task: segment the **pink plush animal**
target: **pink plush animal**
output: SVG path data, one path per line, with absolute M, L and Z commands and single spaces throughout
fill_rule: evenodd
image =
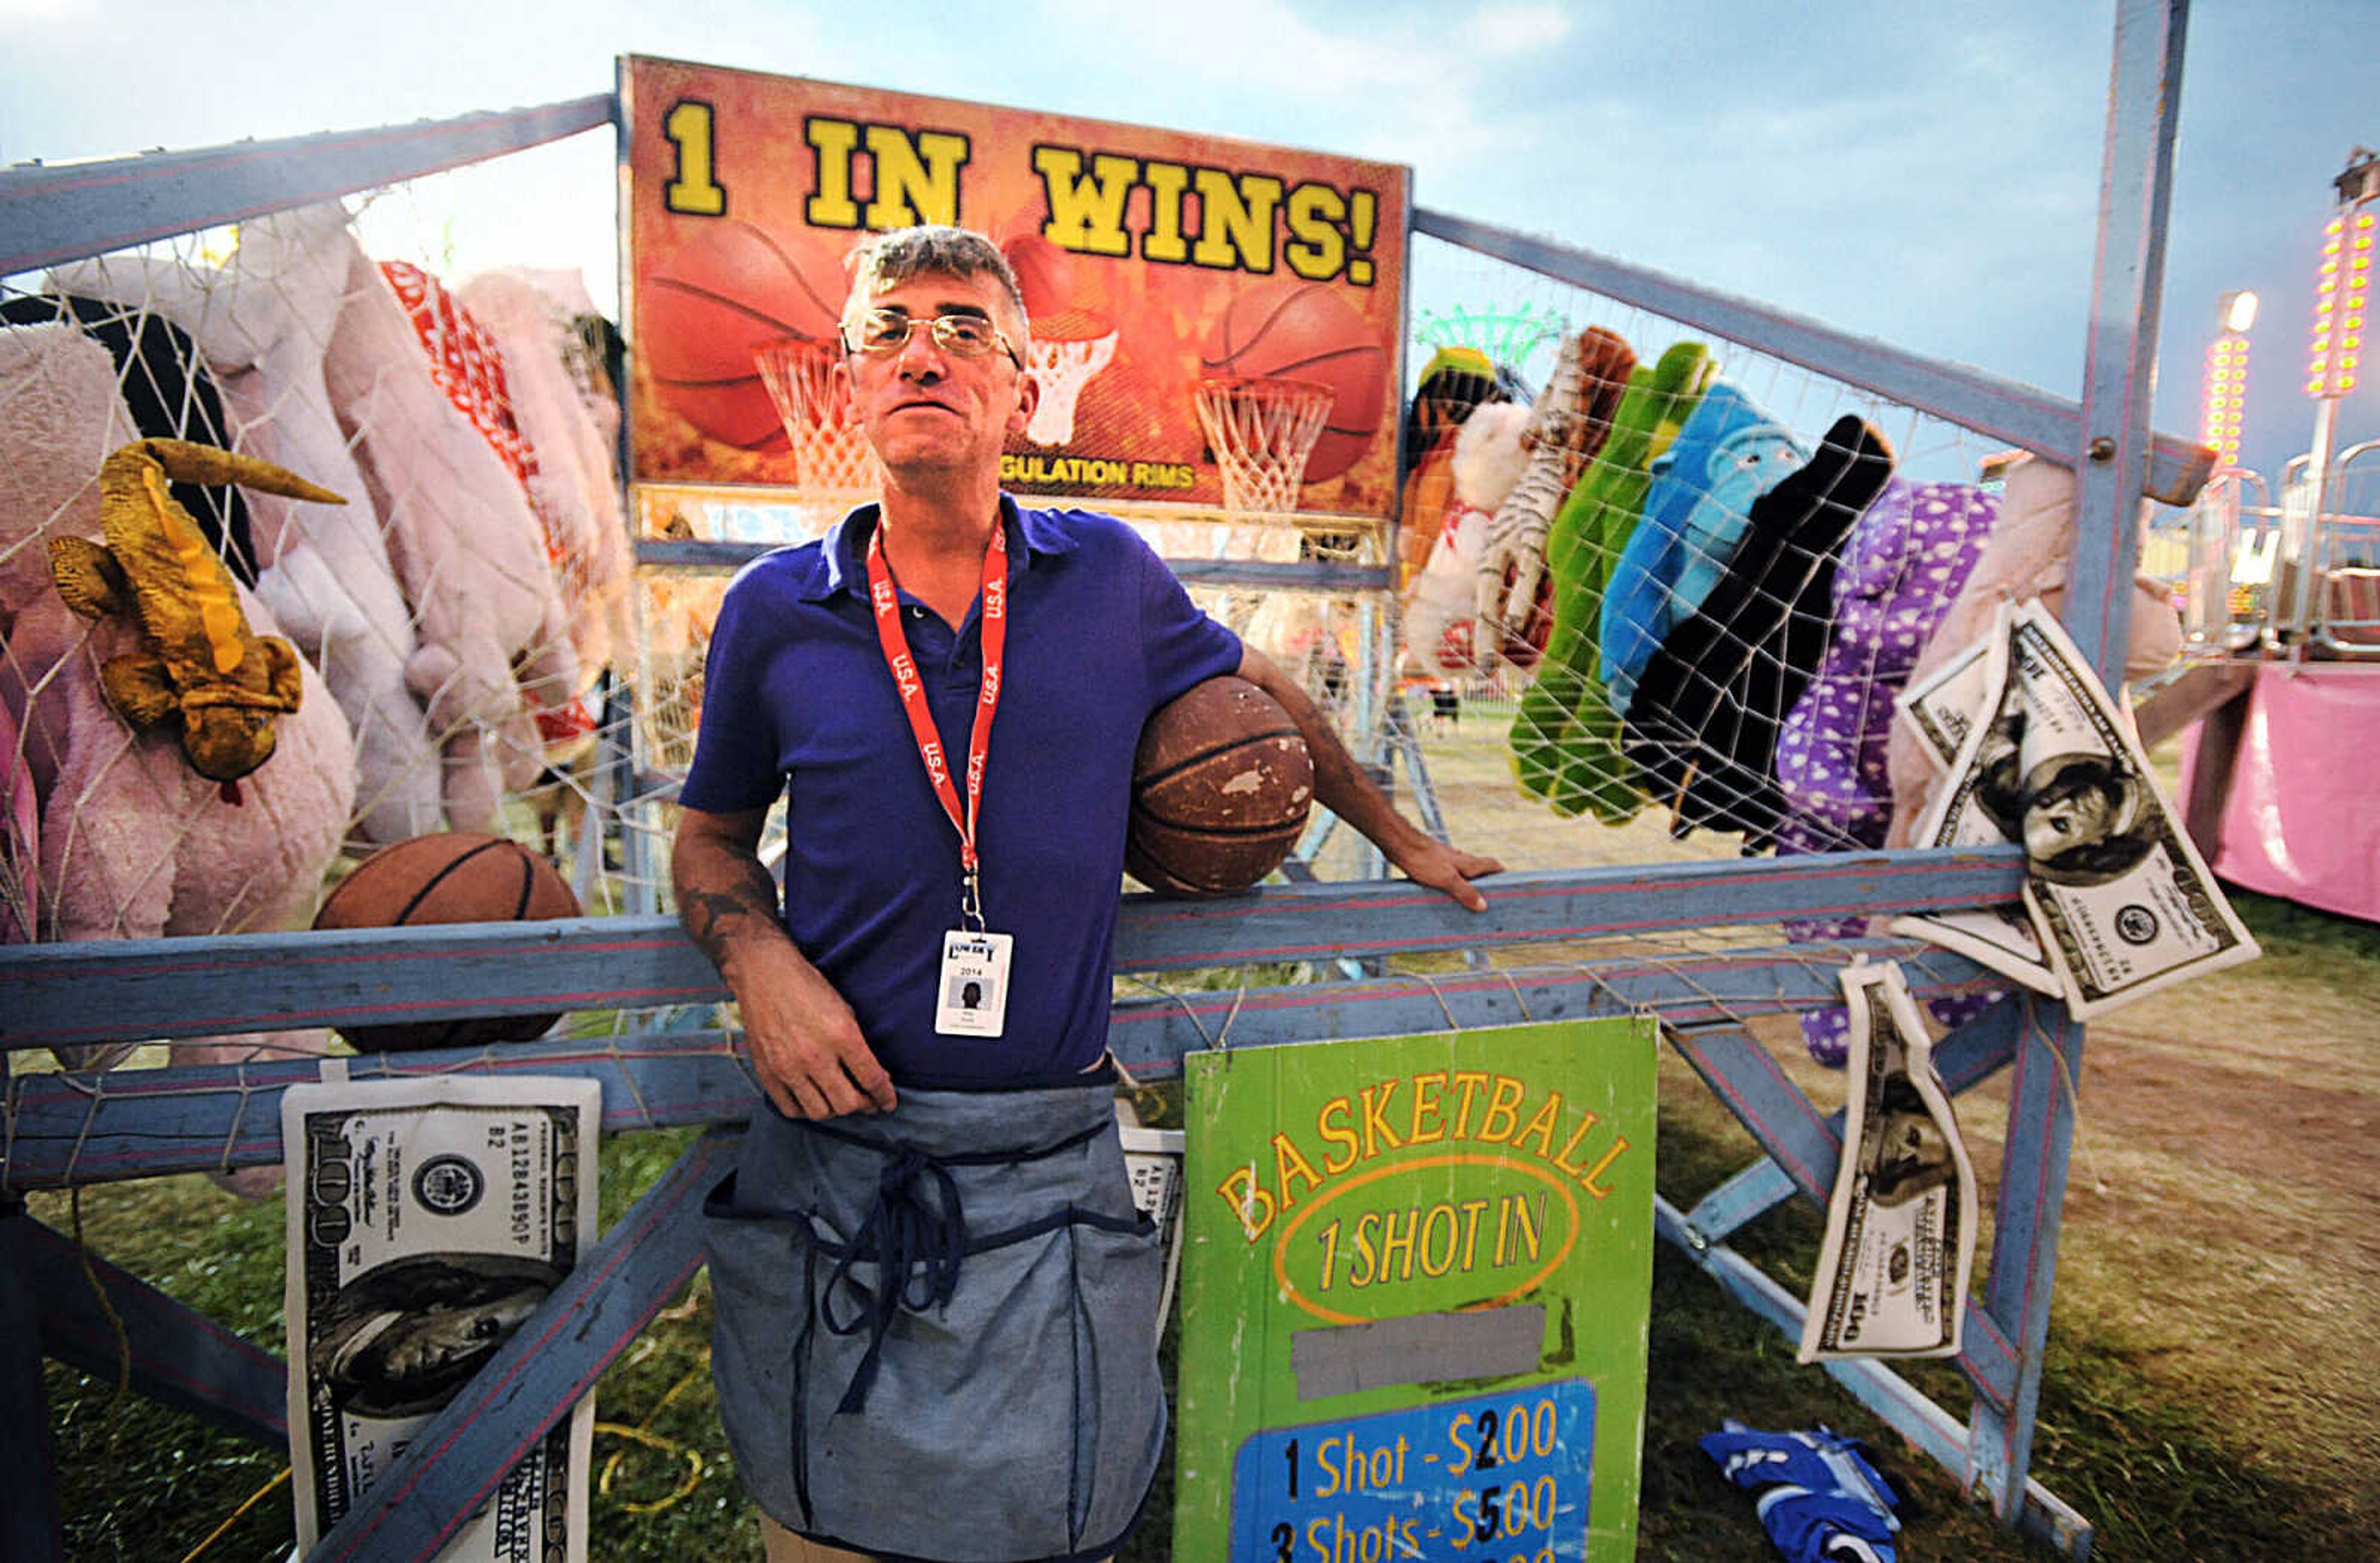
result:
M 0 944 L 31 941 L 33 936 L 39 854 L 39 802 L 16 722 L 6 705 L 0 705 Z
M 1909 676 L 1912 688 L 1986 633 L 1999 605 L 2039 597 L 2052 612 L 2058 612 L 2075 552 L 2074 476 L 2071 469 L 2030 456 L 2008 469 L 1998 519 L 1962 590 L 1945 614 Z M 2143 679 L 2168 665 L 2180 649 L 2180 628 L 2168 586 L 2136 576 L 2126 660 L 2126 680 Z M 1906 722 L 1894 721 L 1887 757 L 1894 804 L 1887 845 L 1908 846 L 1941 775 Z
M 333 408 L 355 443 L 366 490 L 386 527 L 390 556 L 413 616 L 420 645 L 406 665 L 407 685 L 423 704 L 444 757 L 443 796 L 448 825 L 455 830 L 493 830 L 499 785 L 489 739 L 521 709 L 525 684 L 547 705 L 560 705 L 581 687 L 568 622 L 536 518 L 511 470 L 432 379 L 419 339 L 381 271 L 350 236 L 346 296 L 322 367 Z
M 280 718 L 274 755 L 236 785 L 199 778 L 169 731 L 132 732 L 104 702 L 96 670 L 106 658 L 137 649 L 138 630 L 117 620 L 82 621 L 39 576 L 50 537 L 100 538 L 98 475 L 106 454 L 133 434 L 105 349 L 64 325 L 0 329 L 0 624 L 6 631 L 6 658 L 0 665 L 0 705 L 20 731 L 25 765 L 42 806 L 36 933 L 42 939 L 146 939 L 302 926 L 344 835 L 354 792 L 354 753 L 344 716 L 309 666 L 298 709 Z M 176 1062 L 234 1061 L 266 1052 L 322 1052 L 328 1035 L 317 1030 L 198 1039 L 176 1044 Z M 279 627 L 261 600 L 241 588 L 241 608 L 259 635 Z M 129 1048 L 114 1048 L 65 1060 L 71 1066 L 106 1066 Z M 240 1175 L 254 1193 L 273 1180 Z
M 526 481 L 531 503 L 541 525 L 571 621 L 572 641 L 585 677 L 610 663 L 622 634 L 632 566 L 609 449 L 565 365 L 563 325 L 544 294 L 519 273 L 502 272 L 480 274 L 456 289 L 456 297 L 502 348 L 512 414 L 535 459 Z

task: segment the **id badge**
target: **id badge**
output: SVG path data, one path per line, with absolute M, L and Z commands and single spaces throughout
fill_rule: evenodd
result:
M 1014 937 L 1005 933 L 951 930 L 945 936 L 939 983 L 936 1026 L 939 1035 L 997 1037 L 1002 1035 Z

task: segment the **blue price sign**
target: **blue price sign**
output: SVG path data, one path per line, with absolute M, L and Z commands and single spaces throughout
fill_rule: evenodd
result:
M 1231 1563 L 1579 1563 L 1585 1557 L 1591 1501 L 1596 1394 L 1586 1381 L 1564 1378 L 1512 1391 L 1257 1433 L 1241 1443 L 1234 1460 Z

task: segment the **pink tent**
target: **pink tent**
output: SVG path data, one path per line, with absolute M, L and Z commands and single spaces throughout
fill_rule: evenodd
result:
M 2181 805 L 2194 837 L 2219 878 L 2243 888 L 2366 920 L 2380 921 L 2380 664 L 2323 663 L 2260 666 L 2246 697 L 2192 726 L 2184 740 Z

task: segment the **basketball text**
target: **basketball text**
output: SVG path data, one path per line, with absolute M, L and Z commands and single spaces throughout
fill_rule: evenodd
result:
M 727 191 L 716 179 L 712 164 L 714 105 L 689 98 L 674 104 L 663 119 L 663 133 L 677 151 L 677 174 L 663 188 L 664 206 L 673 212 L 712 217 L 725 215 Z
M 1040 232 L 1062 249 L 1118 258 L 1133 253 L 1132 210 L 1138 204 L 1138 254 L 1146 260 L 1269 275 L 1282 265 L 1301 279 L 1372 285 L 1375 270 L 1369 253 L 1377 227 L 1378 196 L 1370 189 L 1341 190 L 1320 180 L 1288 186 L 1278 176 L 1038 143 L 1030 154 L 1050 212 Z M 1135 191 L 1147 191 L 1146 201 L 1134 203 Z
M 964 133 L 861 123 L 824 116 L 810 116 L 804 121 L 804 138 L 813 155 L 814 188 L 806 204 L 807 219 L 818 227 L 887 230 L 925 223 L 953 224 L 961 221 L 961 172 L 970 159 L 971 142 Z M 857 200 L 855 175 L 865 170 L 871 197 L 864 208 Z
M 1456 1070 L 1382 1080 L 1325 1103 L 1317 1114 L 1308 1145 L 1321 1147 L 1314 1157 L 1288 1133 L 1274 1135 L 1272 1177 L 1256 1164 L 1233 1169 L 1215 1191 L 1235 1213 L 1250 1243 L 1259 1240 L 1278 1216 L 1297 1208 L 1302 1194 L 1320 1194 L 1330 1182 L 1387 1153 L 1444 1143 L 1501 1145 L 1513 1152 L 1527 1148 L 1565 1183 L 1573 1183 L 1598 1201 L 1612 1192 L 1605 1180 L 1628 1149 L 1626 1137 L 1597 1133 L 1600 1119 L 1591 1109 L 1567 1109 L 1559 1090 L 1536 1091 L 1519 1077 Z

